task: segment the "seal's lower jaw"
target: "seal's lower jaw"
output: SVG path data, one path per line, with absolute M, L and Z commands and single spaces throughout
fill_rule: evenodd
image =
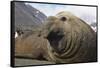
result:
M 51 31 L 48 35 L 47 38 L 50 43 L 51 46 L 58 52 L 59 52 L 59 47 L 58 49 L 59 45 L 59 42 L 63 39 L 64 35 L 63 33 L 59 31 L 55 32 Z

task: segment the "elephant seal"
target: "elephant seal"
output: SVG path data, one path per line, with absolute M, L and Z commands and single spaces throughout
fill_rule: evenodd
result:
M 24 58 L 31 59 L 44 60 L 48 60 L 49 59 L 48 50 L 50 48 L 46 47 L 51 45 L 47 42 L 49 41 L 41 37 L 39 37 L 35 34 L 31 33 L 33 34 L 25 34 L 27 35 L 24 34 L 16 38 L 15 43 L 15 57 L 18 58 Z
M 59 13 L 55 16 L 51 16 L 47 18 L 46 23 L 44 27 L 41 32 L 41 34 L 44 38 L 48 39 L 49 42 L 51 47 L 49 51 L 50 56 L 52 61 L 56 62 L 57 63 L 72 63 L 87 62 L 92 62 L 97 61 L 97 49 L 96 38 L 96 34 L 92 29 L 86 22 L 69 12 L 63 11 Z

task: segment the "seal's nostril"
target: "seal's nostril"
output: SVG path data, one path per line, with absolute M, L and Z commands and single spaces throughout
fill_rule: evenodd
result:
M 66 21 L 68 19 L 65 17 L 61 17 L 61 21 Z

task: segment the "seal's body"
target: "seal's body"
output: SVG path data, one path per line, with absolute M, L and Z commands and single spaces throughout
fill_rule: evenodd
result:
M 48 18 L 46 22 L 47 23 L 44 28 L 42 32 L 42 35 L 47 38 L 51 46 L 52 50 L 50 54 L 51 54 L 51 57 L 54 62 L 59 63 L 68 63 L 83 62 L 89 62 L 96 61 L 97 57 L 97 53 L 96 50 L 97 52 L 96 39 L 96 34 L 88 24 L 79 18 L 68 12 L 61 12 L 56 15 L 57 16 L 52 16 L 48 17 Z
M 45 39 L 41 37 L 39 37 L 33 34 L 30 35 L 26 37 L 23 35 L 24 36 L 20 36 L 16 38 L 15 47 L 15 57 L 22 58 L 27 58 L 34 59 L 43 60 L 47 60 L 48 56 L 49 58 L 48 53 L 48 49 L 47 44 L 49 46 L 48 40 Z

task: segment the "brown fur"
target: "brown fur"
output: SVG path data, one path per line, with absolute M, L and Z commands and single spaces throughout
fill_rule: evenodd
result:
M 37 37 L 39 36 L 33 34 L 29 34 L 29 36 L 25 35 L 19 36 L 20 37 L 16 38 L 15 47 L 15 57 L 20 58 L 28 58 L 42 60 L 47 60 L 49 57 L 48 53 L 48 49 L 47 44 L 49 46 L 48 40 L 45 39 L 41 37 Z
M 51 60 L 52 60 L 57 63 L 67 63 L 82 62 L 88 62 L 97 61 L 97 54 L 96 50 L 97 52 L 96 39 L 96 34 L 91 28 L 88 24 L 79 18 L 68 12 L 61 12 L 56 15 L 57 16 L 52 16 L 47 19 L 46 23 L 47 23 L 44 28 L 42 32 L 41 31 L 41 35 L 42 35 L 48 39 L 52 49 L 52 51 L 50 51 Z

